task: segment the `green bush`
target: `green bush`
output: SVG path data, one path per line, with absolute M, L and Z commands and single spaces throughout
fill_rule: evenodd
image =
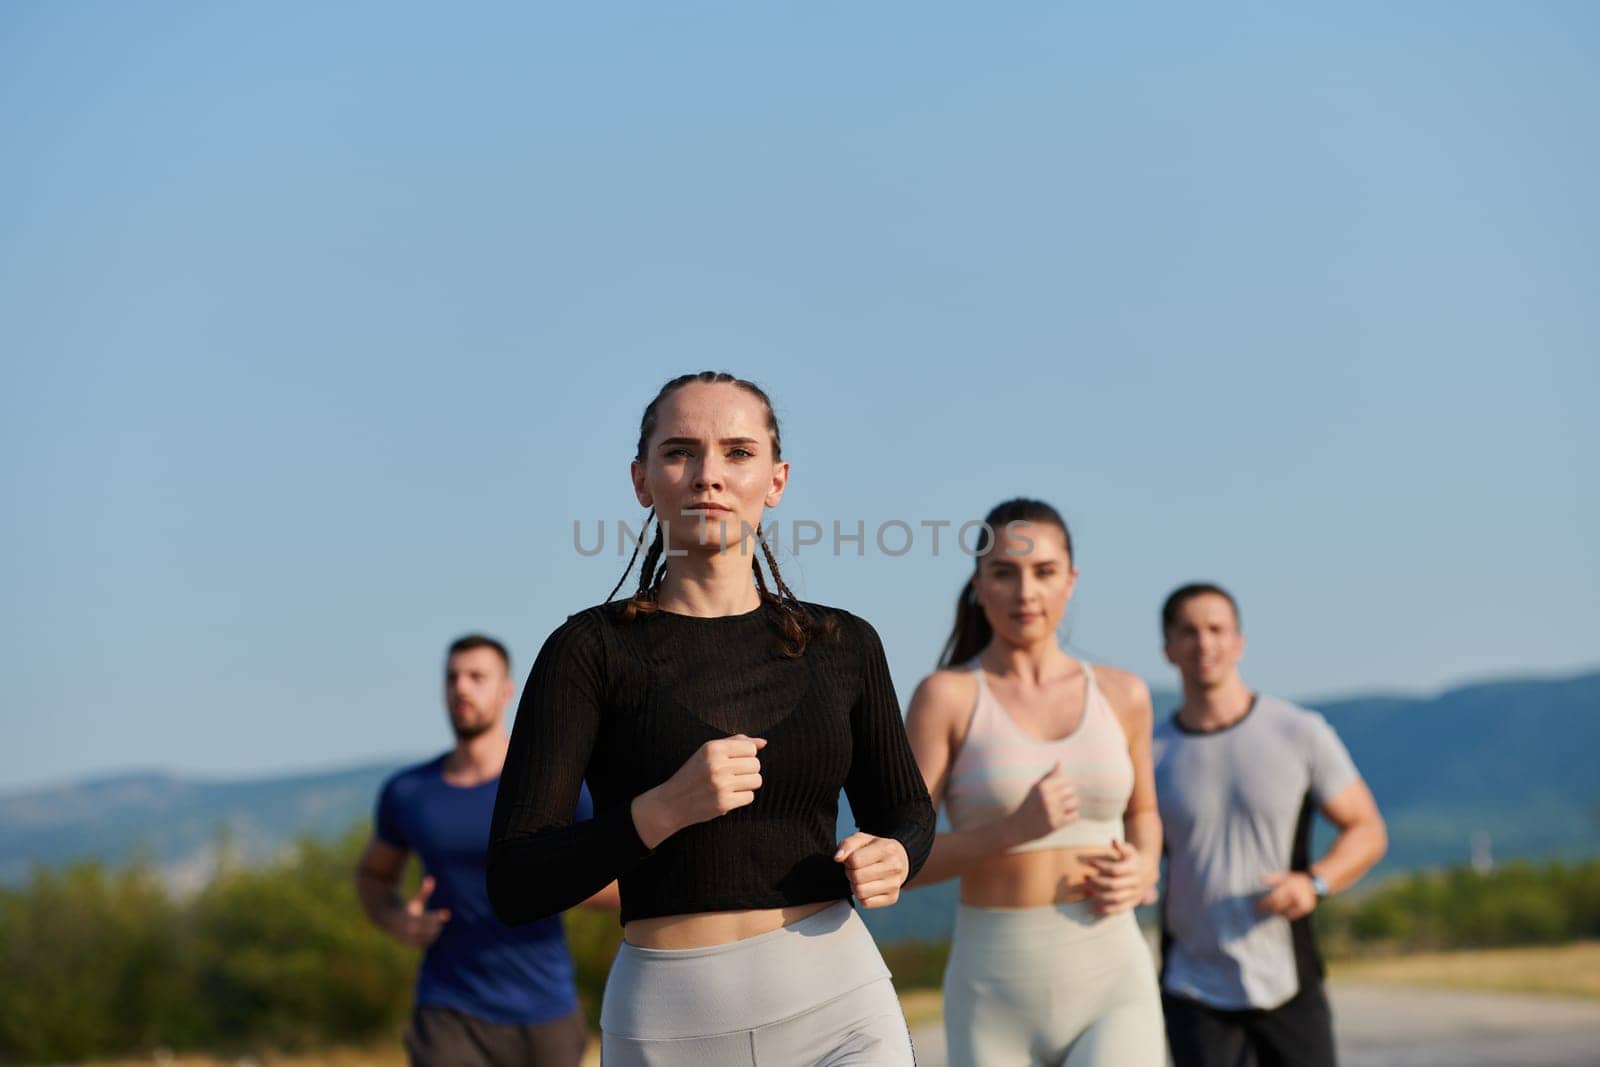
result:
M 294 1048 L 398 1033 L 408 1009 L 418 953 L 398 945 L 367 923 L 354 893 L 351 873 L 366 833 L 364 827 L 331 844 L 306 840 L 279 863 L 256 869 L 224 868 L 202 893 L 184 902 L 173 901 L 152 870 L 139 864 L 113 873 L 92 862 L 53 872 L 39 869 L 21 890 L 0 891 L 0 1060 L 45 1061 L 134 1052 L 161 1046 L 176 1049 Z
M 575 908 L 565 914 L 564 923 L 569 947 L 574 963 L 576 984 L 586 1021 L 591 1029 L 598 1029 L 601 1000 L 607 976 L 621 940 L 622 930 L 615 912 Z
M 0 1055 L 29 1059 L 79 1058 L 198 1035 L 204 1023 L 184 961 L 182 917 L 151 870 L 137 865 L 114 874 L 91 862 L 54 872 L 38 870 L 23 890 L 0 892 Z
M 304 840 L 290 859 L 264 868 L 223 870 L 192 905 L 193 964 L 215 1040 L 287 1048 L 367 1038 L 388 1031 L 398 1033 L 407 1014 L 418 953 L 399 945 L 367 921 L 354 891 L 352 874 L 365 832 L 354 832 L 333 845 Z
M 1573 864 L 1557 861 L 1541 865 L 1514 863 L 1485 874 L 1467 868 L 1422 872 L 1395 878 L 1352 900 L 1332 899 L 1319 910 L 1318 927 L 1329 945 L 1341 948 L 1378 945 L 1395 950 L 1425 950 L 1541 944 L 1600 936 L 1600 859 Z
M 942 989 L 944 972 L 950 953 L 950 942 L 918 942 L 894 943 L 881 946 L 880 951 L 893 976 L 895 987 L 902 992 L 917 989 Z

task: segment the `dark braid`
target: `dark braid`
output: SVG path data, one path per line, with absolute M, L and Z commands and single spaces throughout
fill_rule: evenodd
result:
M 772 572 L 775 583 L 778 587 L 779 595 L 798 604 L 798 599 L 789 588 L 784 581 L 779 570 L 778 565 L 770 547 L 763 538 L 760 543 L 763 554 Z
M 665 562 L 658 563 L 664 551 L 663 527 L 658 520 L 655 534 L 640 569 L 639 586 L 623 607 L 623 619 L 630 621 L 640 612 L 655 611 L 655 593 L 665 575 Z M 626 570 L 618 583 L 619 588 L 627 574 Z
M 776 598 L 769 593 L 762 578 L 758 559 L 754 561 L 758 584 L 765 599 L 780 609 L 784 654 L 794 657 L 802 654 L 810 637 L 818 634 L 831 638 L 837 636 L 838 622 L 830 617 L 818 620 L 809 613 L 784 581 L 773 553 L 764 536 L 758 530 L 757 537 L 778 591 Z
M 618 590 L 620 589 L 638 556 L 645 532 L 649 531 L 651 519 L 656 515 L 653 506 L 647 513 L 639 536 L 624 572 L 606 598 L 606 602 L 610 602 L 615 597 Z M 647 561 L 646 570 L 650 567 Z M 652 545 L 652 552 L 656 547 Z
M 762 572 L 759 556 L 752 561 L 753 577 L 762 602 L 776 607 L 780 615 L 781 645 L 785 655 L 795 657 L 802 654 L 810 638 L 816 635 L 835 636 L 838 628 L 835 619 L 814 619 L 784 581 L 762 530 L 758 527 L 754 532 L 771 571 L 773 591 Z M 672 393 L 691 383 L 736 385 L 760 400 L 766 412 L 774 460 L 781 459 L 781 439 L 778 422 L 769 396 L 758 385 L 725 372 L 703 371 L 679 376 L 665 383 L 643 412 L 635 460 L 643 465 L 647 460 L 649 443 L 655 432 L 661 405 Z M 656 532 L 641 566 L 638 589 L 623 606 L 622 619 L 630 621 L 640 614 L 657 611 L 657 593 L 667 573 L 663 524 L 656 515 Z M 638 556 L 637 543 L 634 553 L 607 601 L 620 589 Z M 655 513 L 653 508 L 646 520 L 646 530 Z
M 660 563 L 664 548 L 664 528 L 658 520 L 655 534 L 641 567 L 639 585 L 636 597 L 653 597 L 654 588 L 659 583 L 658 571 L 664 570 L 664 563 Z

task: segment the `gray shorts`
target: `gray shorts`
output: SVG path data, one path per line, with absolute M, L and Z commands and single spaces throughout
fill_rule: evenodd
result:
M 410 1067 L 578 1067 L 589 1036 L 579 1010 L 547 1022 L 522 1025 L 506 1025 L 479 1019 L 450 1008 L 424 1004 L 416 1008 L 403 1038 Z
M 867 929 L 848 902 L 842 900 L 802 920 L 766 934 L 721 945 L 681 950 L 657 950 L 621 945 L 606 985 L 601 1018 L 603 1067 L 762 1067 L 801 1064 L 912 1067 L 914 1060 L 909 1033 L 889 973 Z
M 944 985 L 944 1014 L 949 1067 L 990 1067 L 1002 1064 L 1063 1064 L 1067 1067 L 1165 1067 L 1166 1053 L 1161 1005 L 1152 956 L 1131 910 L 1102 918 L 1088 901 L 1033 908 L 959 907 Z

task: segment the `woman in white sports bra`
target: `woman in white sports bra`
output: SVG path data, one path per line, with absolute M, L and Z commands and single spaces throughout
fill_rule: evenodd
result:
M 1077 660 L 1061 648 L 1056 637 L 1077 577 L 1069 531 L 1056 509 L 1038 500 L 1006 500 L 988 514 L 972 577 L 964 584 L 940 669 L 921 681 L 906 717 L 911 744 L 935 804 L 943 804 L 952 829 L 937 835 L 930 857 L 910 887 L 961 878 L 961 900 L 944 987 L 944 1017 L 950 1067 L 1051 1064 L 1069 1067 L 1161 1067 L 1166 1061 L 1162 1016 L 1152 957 L 1134 919 L 1133 907 L 1154 900 L 1162 838 L 1151 768 L 1151 703 L 1147 686 L 1130 672 Z

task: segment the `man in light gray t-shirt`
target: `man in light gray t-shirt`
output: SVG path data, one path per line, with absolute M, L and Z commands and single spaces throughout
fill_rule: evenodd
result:
M 1184 704 L 1154 732 L 1152 757 L 1168 867 L 1162 906 L 1163 946 L 1162 989 L 1170 1049 L 1177 1067 L 1209 1067 L 1247 1062 L 1247 1049 L 1259 1064 L 1334 1064 L 1331 1018 L 1321 984 L 1323 970 L 1309 918 L 1319 898 L 1355 883 L 1382 855 L 1387 845 L 1383 819 L 1344 746 L 1322 715 L 1247 689 L 1237 671 L 1244 645 L 1234 599 L 1218 586 L 1196 583 L 1171 594 L 1161 614 L 1167 656 L 1183 676 Z M 1311 822 L 1318 810 L 1337 826 L 1339 835 L 1325 854 L 1312 863 L 1309 852 Z

